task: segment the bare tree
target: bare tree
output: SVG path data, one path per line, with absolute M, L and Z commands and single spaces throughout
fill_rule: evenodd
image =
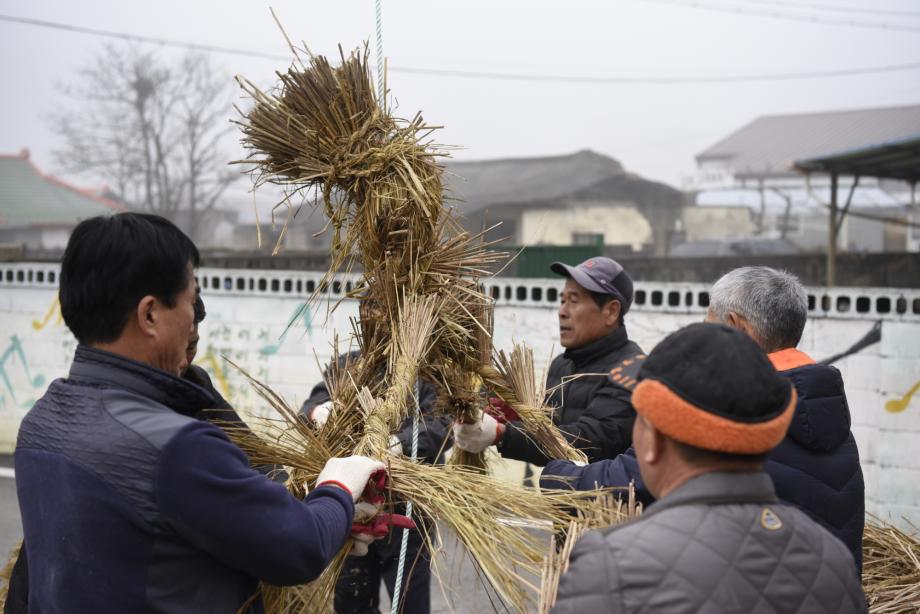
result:
M 240 176 L 225 165 L 229 157 L 221 155 L 222 140 L 229 130 L 231 80 L 214 69 L 209 56 L 191 52 L 174 63 L 165 62 L 153 53 L 130 47 L 106 46 L 90 66 L 82 70 L 65 91 L 76 104 L 52 114 L 52 121 L 63 138 L 63 146 L 55 152 L 56 161 L 65 171 L 86 174 L 109 185 L 130 208 L 157 213 L 178 222 L 180 211 L 188 211 L 188 221 L 182 226 L 193 239 L 198 237 L 203 216 L 212 209 L 230 183 Z

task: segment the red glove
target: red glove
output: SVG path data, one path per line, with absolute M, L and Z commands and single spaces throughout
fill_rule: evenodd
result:
M 503 424 L 514 421 L 520 421 L 520 417 L 516 411 L 507 403 L 498 397 L 490 397 L 488 405 L 482 410 L 488 413 L 499 422 Z

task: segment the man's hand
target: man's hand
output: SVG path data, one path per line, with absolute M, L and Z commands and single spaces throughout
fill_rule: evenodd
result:
M 372 476 L 378 472 L 382 472 L 386 476 L 386 467 L 382 462 L 366 457 L 357 455 L 343 458 L 332 458 L 326 463 L 317 480 L 317 486 L 330 485 L 339 487 L 347 491 L 355 502 L 361 497 L 371 480 Z
M 471 453 L 480 453 L 501 439 L 505 427 L 487 413 L 483 413 L 480 421 L 468 424 L 458 423 L 453 424 L 453 433 L 456 447 Z
M 401 441 L 398 436 L 394 434 L 390 436 L 389 444 L 388 449 L 388 453 L 397 456 L 403 454 L 403 446 Z
M 331 412 L 333 405 L 331 400 L 315 406 L 308 414 L 308 418 L 314 423 L 317 428 L 322 428 L 327 421 Z

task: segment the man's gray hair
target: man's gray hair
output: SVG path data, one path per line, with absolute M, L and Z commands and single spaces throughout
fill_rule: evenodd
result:
M 807 295 L 798 278 L 789 273 L 762 266 L 734 269 L 719 279 L 711 289 L 709 308 L 713 315 L 723 322 L 727 322 L 729 312 L 734 312 L 744 318 L 751 326 L 757 341 L 767 353 L 796 346 L 801 338 L 807 318 L 808 302 Z

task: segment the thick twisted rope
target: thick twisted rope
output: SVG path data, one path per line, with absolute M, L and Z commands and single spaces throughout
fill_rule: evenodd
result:
M 396 579 L 395 580 L 393 594 L 391 598 L 391 614 L 398 614 L 399 609 L 402 585 L 408 546 L 409 529 L 403 529 Z M 417 459 L 419 427 L 419 417 L 421 410 L 419 400 L 420 390 L 419 381 L 417 380 L 415 386 L 414 394 L 415 408 L 413 419 L 412 440 L 411 458 L 414 463 Z M 406 503 L 406 516 L 411 518 L 412 514 L 412 501 Z

